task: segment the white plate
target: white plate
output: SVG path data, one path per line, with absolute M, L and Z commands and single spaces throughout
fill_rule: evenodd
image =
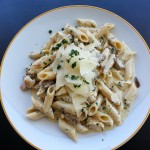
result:
M 10 44 L 3 59 L 2 69 L 1 74 L 1 84 L 2 104 L 7 117 L 10 123 L 23 139 L 25 139 L 27 142 L 35 147 L 46 150 L 54 148 L 56 150 L 64 150 L 68 149 L 77 150 L 81 150 L 83 149 L 90 150 L 94 148 L 94 150 L 106 149 L 112 149 L 118 147 L 131 138 L 140 127 L 144 121 L 146 117 L 150 107 L 150 102 L 149 100 L 150 96 L 149 92 L 150 88 L 150 72 L 147 66 L 150 66 L 150 57 L 148 51 L 148 47 L 145 42 L 136 30 L 128 23 L 120 17 L 106 10 L 94 7 L 86 6 L 70 6 L 56 9 L 49 11 L 37 17 L 30 22 L 24 27 L 21 30 L 15 37 Z M 31 51 L 39 50 L 45 42 L 49 37 L 48 30 L 53 30 L 53 32 L 59 31 L 67 23 L 74 25 L 77 17 L 85 18 L 89 18 L 94 19 L 100 26 L 107 22 L 113 23 L 117 26 L 113 31 L 116 37 L 125 42 L 137 53 L 136 60 L 136 69 L 137 75 L 141 83 L 141 87 L 138 91 L 138 95 L 131 112 L 125 121 L 122 125 L 112 130 L 106 132 L 100 133 L 93 133 L 85 135 L 79 135 L 78 139 L 78 143 L 76 143 L 71 140 L 59 130 L 57 124 L 51 122 L 45 119 L 38 121 L 33 121 L 29 120 L 25 117 L 26 109 L 31 105 L 30 94 L 31 93 L 23 92 L 19 88 L 23 78 L 25 71 L 25 67 L 29 65 L 31 61 L 28 56 Z

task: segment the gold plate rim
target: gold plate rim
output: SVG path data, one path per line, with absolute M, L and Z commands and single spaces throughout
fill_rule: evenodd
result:
M 108 13 L 112 15 L 117 17 L 127 24 L 127 25 L 133 29 L 143 42 L 147 49 L 148 53 L 150 53 L 149 47 L 148 46 L 146 42 L 139 32 L 127 21 L 123 18 L 115 13 L 114 13 L 110 11 L 99 7 L 87 5 L 67 5 L 69 6 L 64 6 L 52 9 L 45 12 L 41 14 L 34 18 L 26 24 L 18 31 L 9 44 L 3 56 L 0 69 L 0 75 L 1 77 L 1 72 L 3 65 L 4 60 L 9 49 L 11 45 L 16 38 L 23 29 L 24 29 L 31 23 L 42 16 L 44 16 L 44 15 L 49 13 L 52 12 L 62 9 L 67 8 L 91 8 L 103 11 Z M 41 149 L 39 148 L 26 139 L 16 128 L 13 124 L 9 118 L 9 117 L 5 109 L 2 98 L 1 96 L 1 102 L 2 108 L 6 117 L 8 121 L 12 127 L 17 133 L 20 137 L 30 145 L 36 149 L 40 149 L 39 150 Z M 140 129 L 143 125 L 147 119 L 150 113 L 150 109 L 149 109 L 145 117 L 142 122 L 136 130 L 124 141 L 118 145 L 111 149 L 113 150 L 117 149 L 123 145 L 131 139 Z M 1 90 L 0 91 L 0 95 L 2 95 Z

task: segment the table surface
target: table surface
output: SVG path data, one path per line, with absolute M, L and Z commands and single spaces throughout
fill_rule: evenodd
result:
M 150 0 L 94 0 L 55 0 L 0 0 L 0 57 L 1 61 L 3 56 L 3 55 L 8 45 L 14 36 L 25 24 L 38 15 L 46 11 L 57 7 L 69 5 L 90 5 L 100 7 L 111 11 L 119 15 L 125 19 L 133 25 L 140 33 L 146 41 L 150 47 L 150 20 L 148 16 L 150 8 Z M 5 146 L 5 149 L 9 149 L 11 147 L 17 150 L 19 149 L 34 150 L 34 148 L 27 144 L 14 130 L 9 123 L 5 116 L 1 106 L 0 107 L 0 119 L 1 123 L 0 132 L 0 149 Z M 126 150 L 134 149 L 138 150 L 139 149 L 150 149 L 150 116 L 140 130 L 133 138 L 119 149 L 120 150 L 128 149 Z

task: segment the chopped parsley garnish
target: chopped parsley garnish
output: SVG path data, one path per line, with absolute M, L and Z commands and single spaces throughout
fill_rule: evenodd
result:
M 78 26 L 75 26 L 75 28 L 78 28 Z
M 113 46 L 110 50 L 111 53 L 114 53 L 115 49 Z
M 45 65 L 47 65 L 47 63 L 45 62 L 42 63 Z
M 52 30 L 49 30 L 50 35 L 52 32 Z
M 70 66 L 74 69 L 76 66 L 77 62 L 75 62 Z
M 90 106 L 90 104 L 88 103 L 86 103 L 87 108 L 91 107 Z
M 80 76 L 71 75 L 71 80 L 77 80 L 79 77 Z
M 83 109 L 82 107 L 81 112 L 84 112 L 84 108 Z
M 96 102 L 96 105 L 98 105 L 98 102 Z
M 65 76 L 63 77 L 68 78 L 69 75 L 65 74 Z
M 82 57 L 80 58 L 79 59 L 79 60 L 86 59 Z
M 85 80 L 82 81 L 85 82 L 87 84 L 88 84 L 90 83 Z
M 119 82 L 118 81 L 118 86 L 122 87 L 121 86 L 121 83 Z
M 99 123 L 96 123 L 97 126 L 99 126 Z
M 69 63 L 71 59 L 70 57 L 70 59 L 66 59 L 67 62 Z
M 57 69 L 60 69 L 61 67 L 60 63 L 57 67 Z
M 62 44 L 68 44 L 68 41 L 65 39 L 63 39 L 62 42 Z
M 74 84 L 74 88 L 78 88 L 82 85 L 80 84 L 78 85 Z
M 80 53 L 76 50 L 72 49 L 69 55 L 71 58 L 75 56 L 78 56 L 79 54 Z
M 68 41 L 64 39 L 60 42 L 62 43 L 55 44 L 57 45 L 51 49 L 54 51 L 55 51 L 59 49 L 62 45 L 63 44 L 68 44 Z

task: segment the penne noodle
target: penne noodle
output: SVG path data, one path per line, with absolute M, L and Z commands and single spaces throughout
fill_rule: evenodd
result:
M 31 98 L 33 106 L 38 110 L 43 113 L 48 117 L 52 119 L 54 119 L 54 116 L 52 108 L 49 108 L 49 111 L 47 112 L 45 114 L 44 110 L 43 106 L 44 107 L 43 101 L 42 103 L 40 100 L 36 99 L 32 96 Z
M 107 114 L 99 111 L 93 116 L 103 123 L 109 126 L 113 126 L 113 119 Z
M 55 55 L 46 55 L 44 56 L 39 59 L 38 58 L 35 62 L 34 61 L 30 67 L 28 72 L 31 74 L 34 74 L 39 72 L 45 67 L 50 64 L 51 64 L 51 62 L 55 59 Z
M 44 108 L 43 106 L 44 112 L 48 112 L 52 104 L 54 98 L 55 90 L 55 85 L 51 85 L 47 90 L 47 91 L 44 102 Z
M 76 115 L 76 112 L 74 107 L 73 104 L 67 103 L 63 101 L 57 101 L 53 103 L 52 106 L 53 107 L 61 110 L 69 113 L 73 115 Z
M 116 38 L 115 38 L 113 34 L 109 33 L 108 34 L 107 32 L 106 37 L 112 45 L 113 46 L 118 50 L 121 51 L 123 51 L 123 46 L 121 42 Z
M 88 115 L 88 110 L 84 108 L 82 108 L 81 111 L 82 112 L 79 118 L 80 121 L 82 121 L 86 119 Z
M 117 105 L 121 104 L 120 103 L 119 99 L 115 93 L 112 93 L 114 92 L 110 90 L 102 81 L 98 81 L 97 83 L 97 87 L 102 94 L 112 102 L 116 104 Z
M 96 114 L 103 100 L 103 96 L 102 95 L 98 95 L 98 97 L 96 101 L 89 107 L 88 114 L 90 116 L 92 116 Z
M 65 28 L 65 30 L 71 34 L 76 37 L 82 42 L 86 43 L 90 41 L 89 40 L 88 36 L 76 28 L 72 27 L 73 26 L 66 25 Z
M 94 33 L 96 38 L 98 38 L 104 35 L 109 32 L 113 27 L 114 29 L 114 24 L 108 23 L 106 23 L 101 27 Z
M 59 96 L 68 94 L 68 92 L 66 88 L 64 87 L 62 87 L 56 91 L 55 96 Z
M 85 19 L 79 18 L 77 19 L 77 23 L 79 26 L 90 27 L 97 27 L 97 25 L 95 21 L 91 19 Z
M 127 90 L 124 96 L 124 100 L 126 101 L 126 104 L 130 106 L 132 103 L 135 97 L 136 97 L 137 89 L 134 83 L 131 84 L 131 85 Z
M 133 65 L 134 67 L 134 62 L 133 58 L 129 60 L 125 63 L 125 79 L 127 80 L 131 80 L 133 78 L 134 74 Z
M 77 136 L 76 129 L 72 126 L 70 125 L 62 119 L 59 119 L 58 122 L 59 128 L 66 134 L 76 142 L 77 142 Z
M 118 125 L 122 124 L 121 123 L 121 115 L 120 114 L 114 106 L 107 100 L 106 101 L 106 109 L 107 111 L 112 117 L 117 124 Z
M 90 117 L 89 117 L 87 121 L 86 126 L 90 129 L 97 131 L 103 131 L 104 129 L 104 124 L 98 120 L 94 118 Z
M 42 49 L 48 49 L 52 46 L 51 45 L 59 41 L 64 38 L 64 34 L 61 32 L 57 32 L 56 34 L 52 35 L 50 39 L 45 43 Z
M 88 131 L 88 128 L 83 125 L 79 122 L 75 125 L 76 130 L 80 133 L 84 133 Z

